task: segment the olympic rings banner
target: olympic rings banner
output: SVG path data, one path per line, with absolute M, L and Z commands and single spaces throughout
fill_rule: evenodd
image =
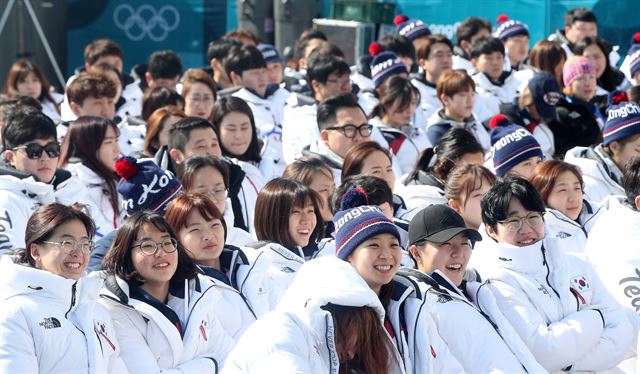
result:
M 132 65 L 146 63 L 150 54 L 155 50 L 172 49 L 181 56 L 184 66 L 207 66 L 205 59 L 207 42 L 223 35 L 226 29 L 227 1 L 209 0 L 67 0 L 69 4 L 68 59 L 68 75 L 72 75 L 74 69 L 83 65 L 83 51 L 85 45 L 95 39 L 105 37 L 115 40 L 124 50 L 125 71 L 129 71 Z

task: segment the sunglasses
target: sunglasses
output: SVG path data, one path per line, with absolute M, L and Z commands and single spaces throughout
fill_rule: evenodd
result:
M 47 153 L 50 158 L 57 158 L 60 154 L 60 145 L 56 142 L 51 142 L 43 146 L 37 143 L 30 143 L 26 145 L 20 146 L 13 149 L 14 150 L 24 149 L 28 158 L 36 160 L 42 158 L 43 151 Z

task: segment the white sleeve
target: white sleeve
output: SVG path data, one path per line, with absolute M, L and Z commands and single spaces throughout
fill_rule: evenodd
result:
M 1 191 L 0 196 L 4 194 L 4 198 L 0 198 L 0 256 L 5 253 L 25 246 L 24 237 L 26 225 L 29 215 L 25 210 L 26 207 L 21 207 L 17 203 L 15 195 L 11 194 L 6 191 Z
M 585 309 L 570 314 L 558 322 L 547 323 L 545 319 L 532 303 L 525 293 L 502 281 L 494 281 L 488 285 L 496 297 L 497 304 L 503 314 L 523 340 L 541 365 L 550 372 L 555 372 L 572 365 L 598 342 L 603 331 L 603 323 L 599 312 L 593 309 Z
M 414 352 L 413 367 L 416 373 L 424 372 L 439 373 L 464 373 L 464 369 L 456 357 L 451 353 L 447 344 L 438 333 L 437 326 L 430 314 L 426 310 L 419 314 L 419 320 L 416 327 L 416 351 Z
M 283 111 L 282 136 L 282 140 L 283 156 L 286 164 L 290 164 L 302 156 L 302 152 L 305 147 L 311 144 L 315 140 L 314 136 L 315 132 L 311 131 L 310 126 L 318 126 L 315 122 L 315 117 L 286 105 Z
M 23 312 L 18 308 L 9 308 L 5 303 L 0 314 L 0 373 L 39 373 L 38 357 L 36 356 L 34 340 Z

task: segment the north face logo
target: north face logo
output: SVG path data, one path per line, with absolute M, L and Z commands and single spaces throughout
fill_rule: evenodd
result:
M 50 318 L 44 318 L 44 321 L 38 324 L 46 329 L 50 329 L 62 327 L 60 322 L 57 318 L 53 317 L 48 317 Z

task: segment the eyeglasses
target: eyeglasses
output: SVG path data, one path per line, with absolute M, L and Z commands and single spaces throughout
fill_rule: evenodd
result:
M 88 254 L 93 250 L 94 246 L 94 242 L 91 241 L 79 243 L 73 240 L 64 240 L 59 242 L 51 241 L 42 241 L 46 244 L 51 244 L 59 246 L 65 254 L 70 254 L 74 253 L 78 249 L 83 253 Z
M 13 150 L 17 150 L 24 149 L 26 153 L 28 158 L 36 160 L 42 158 L 43 151 L 47 153 L 50 158 L 57 158 L 60 154 L 60 145 L 56 142 L 51 142 L 43 146 L 37 143 L 32 143 L 14 148 Z
M 358 126 L 347 124 L 348 125 L 329 127 L 325 129 L 329 130 L 333 130 L 342 132 L 347 138 L 351 139 L 355 138 L 357 132 L 363 137 L 367 137 L 371 135 L 373 126 L 369 124 Z
M 513 218 L 506 220 L 502 221 L 498 221 L 498 223 L 504 225 L 508 231 L 513 232 L 517 232 L 522 228 L 523 222 L 526 222 L 530 227 L 534 228 L 540 226 L 543 222 L 543 213 L 531 213 L 526 216 L 518 218 Z
M 159 243 L 155 242 L 151 240 L 144 241 L 139 244 L 132 246 L 135 247 L 139 247 L 141 253 L 148 256 L 155 255 L 160 246 L 165 253 L 171 253 L 177 251 L 177 241 L 173 238 L 168 238 Z
M 205 195 L 219 202 L 226 200 L 228 194 L 228 190 L 226 189 L 218 189 L 220 190 L 209 191 L 205 193 Z

